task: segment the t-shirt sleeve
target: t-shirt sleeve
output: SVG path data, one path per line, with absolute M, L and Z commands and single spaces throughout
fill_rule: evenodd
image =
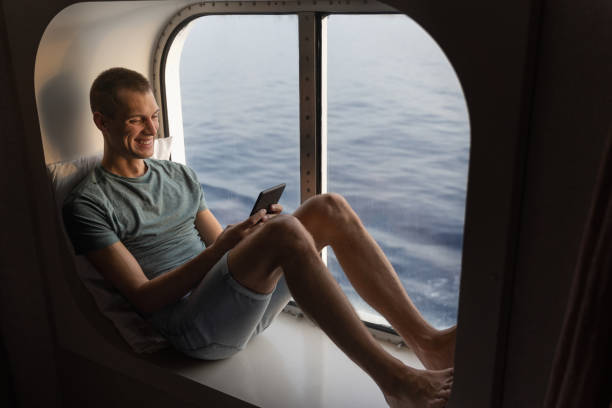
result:
M 194 184 L 198 190 L 199 194 L 199 204 L 197 212 L 203 211 L 208 209 L 208 206 L 206 201 L 205 198 L 202 187 L 198 180 L 197 176 L 194 170 L 188 167 L 187 166 L 189 177 Z
M 108 222 L 108 216 L 100 205 L 90 200 L 82 197 L 65 203 L 63 207 L 63 217 L 65 227 L 74 247 L 76 254 L 80 255 L 95 250 L 104 248 L 120 240 Z
M 203 211 L 208 209 L 208 208 L 203 192 L 201 185 L 200 188 L 200 200 L 198 210 L 198 212 Z

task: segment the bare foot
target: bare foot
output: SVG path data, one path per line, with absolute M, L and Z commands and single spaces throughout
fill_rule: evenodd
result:
M 412 344 L 412 348 L 424 367 L 430 370 L 440 370 L 453 367 L 454 363 L 454 355 L 456 339 L 456 326 L 440 331 L 432 338 L 422 341 L 418 345 Z
M 453 369 L 442 370 L 438 371 L 419 370 L 409 367 L 405 367 L 405 371 L 401 374 L 399 379 L 393 387 L 393 390 L 383 391 L 386 400 L 390 407 L 395 408 L 443 408 L 446 404 L 450 395 L 453 379 Z

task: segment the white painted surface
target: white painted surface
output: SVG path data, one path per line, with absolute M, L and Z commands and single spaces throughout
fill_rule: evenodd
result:
M 47 164 L 81 157 L 102 150 L 103 141 L 91 118 L 89 103 L 89 89 L 96 76 L 104 70 L 116 66 L 126 67 L 137 71 L 151 79 L 152 53 L 164 23 L 179 9 L 188 2 L 182 1 L 87 2 L 74 4 L 61 11 L 48 25 L 39 45 L 35 67 L 35 92 L 41 130 L 41 136 Z
M 164 75 L 165 81 L 165 105 L 167 113 L 168 127 L 169 135 L 164 135 L 171 137 L 175 140 L 172 151 L 172 160 L 186 165 L 183 121 L 182 110 L 182 101 L 180 83 L 180 61 L 183 48 L 186 39 L 190 31 L 190 24 L 187 24 L 183 29 L 178 32 L 175 38 L 168 50 L 168 54 L 166 58 L 165 72 L 158 75 Z M 161 102 L 161 94 L 157 88 L 156 93 Z M 163 131 L 163 126 L 160 126 L 160 131 Z
M 382 394 L 372 379 L 347 357 L 339 349 L 320 329 L 304 318 L 296 318 L 283 312 L 268 329 L 249 344 L 247 348 L 229 359 L 212 362 L 202 362 L 179 370 L 180 374 L 200 383 L 258 406 L 269 408 L 303 407 L 313 408 L 334 407 L 371 408 L 387 406 Z M 409 365 L 418 368 L 423 367 L 414 354 L 407 348 L 398 348 L 388 343 L 381 343 L 386 350 Z

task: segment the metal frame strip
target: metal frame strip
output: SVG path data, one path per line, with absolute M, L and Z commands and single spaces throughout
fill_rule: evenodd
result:
M 299 37 L 299 53 L 300 57 L 299 72 L 300 118 L 300 158 L 301 202 L 321 192 L 321 185 L 319 168 L 321 147 L 320 142 L 320 88 L 319 84 L 320 80 L 319 68 L 320 64 L 320 24 L 318 16 L 312 12 L 305 12 L 298 15 Z

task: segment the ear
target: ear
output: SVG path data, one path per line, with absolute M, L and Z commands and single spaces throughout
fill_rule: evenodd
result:
M 98 129 L 104 133 L 107 132 L 108 121 L 106 117 L 101 113 L 97 111 L 93 113 L 93 119 L 95 124 Z

